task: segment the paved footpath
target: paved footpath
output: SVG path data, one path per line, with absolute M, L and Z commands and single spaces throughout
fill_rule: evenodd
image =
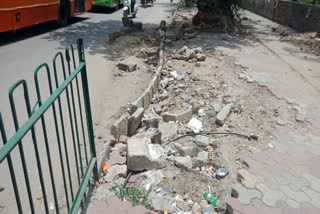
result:
M 320 208 L 320 83 L 320 58 L 315 56 L 304 53 L 297 47 L 287 42 L 280 42 L 278 35 L 270 30 L 271 26 L 275 27 L 279 25 L 254 14 L 247 12 L 249 21 L 245 23 L 251 26 L 254 35 L 259 41 L 251 41 L 251 45 L 243 45 L 239 43 L 239 48 L 232 49 L 221 47 L 219 48 L 237 59 L 240 64 L 249 68 L 246 72 L 247 77 L 266 87 L 278 98 L 287 100 L 289 105 L 297 110 L 296 121 L 279 127 L 273 132 L 274 137 L 270 142 L 272 146 L 266 151 L 262 152 L 257 151 L 243 161 L 249 168 L 240 170 L 239 174 L 245 179 L 241 184 L 236 184 L 233 188 L 239 194 L 237 198 L 231 197 L 228 202 L 228 206 L 232 214 L 320 214 Z

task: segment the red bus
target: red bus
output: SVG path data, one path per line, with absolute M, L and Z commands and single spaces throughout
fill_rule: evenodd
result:
M 85 12 L 91 9 L 92 5 L 91 0 L 0 0 L 0 32 L 10 31 L 25 27 L 30 26 L 49 21 L 56 20 L 62 26 L 66 26 L 70 18 L 74 16 Z

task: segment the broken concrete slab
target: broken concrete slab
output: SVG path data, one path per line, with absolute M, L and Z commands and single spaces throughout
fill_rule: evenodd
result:
M 194 141 L 198 146 L 205 147 L 211 145 L 213 140 L 212 141 L 209 137 L 201 135 L 196 135 L 195 137 L 195 141 Z
M 144 131 L 142 130 L 133 137 L 135 137 L 139 138 L 150 139 L 148 143 L 159 144 L 161 144 L 161 135 L 162 135 L 160 131 L 156 128 L 151 127 L 151 128 L 148 129 Z
M 219 113 L 222 109 L 222 105 L 219 103 L 215 103 L 212 105 L 213 109 L 217 112 L 215 113 Z
M 206 110 L 205 118 L 206 124 L 209 124 L 211 126 L 215 124 L 216 124 L 216 119 L 217 115 L 216 110 L 212 109 L 207 111 Z
M 134 171 L 140 171 L 154 169 L 162 168 L 163 166 L 163 160 L 158 157 L 152 157 L 150 154 L 149 148 L 149 144 L 146 143 L 142 141 L 138 138 L 130 138 L 127 144 L 128 146 L 127 156 L 127 161 L 128 169 Z
M 148 128 L 152 128 L 150 127 L 157 128 L 159 127 L 159 122 L 160 118 L 156 117 L 152 118 L 149 118 L 145 119 L 142 121 L 146 126 Z
M 231 104 L 228 104 L 222 108 L 222 109 L 217 115 L 216 121 L 217 125 L 222 126 L 223 126 L 229 115 L 233 106 L 233 103 L 229 103 Z
M 129 114 L 132 115 L 139 107 L 143 107 L 143 98 L 141 95 L 140 97 L 135 100 L 135 101 L 130 104 L 130 109 Z
M 190 156 L 185 156 L 187 157 L 175 157 L 175 161 L 174 162 L 177 167 L 187 170 L 192 170 L 192 160 Z
M 189 156 L 193 157 L 198 155 L 196 154 L 198 154 L 200 150 L 197 145 L 192 142 L 188 142 L 180 143 L 177 142 L 174 144 L 175 146 L 178 150 L 181 156 Z
M 170 205 L 170 201 L 165 199 L 166 198 L 160 197 L 154 192 L 150 192 L 149 197 L 152 203 L 153 209 L 155 211 L 161 212 L 162 213 L 166 210 L 170 213 L 174 213 L 176 211 L 175 208 Z
M 191 118 L 192 116 L 192 109 L 188 109 L 184 111 L 179 113 L 165 113 L 162 115 L 164 122 L 175 121 L 183 122 L 184 121 Z
M 205 166 L 207 165 L 209 160 L 208 157 L 209 156 L 208 153 L 209 152 L 203 151 L 199 153 L 198 153 L 197 157 L 193 158 L 193 168 Z
M 117 149 L 119 150 L 112 151 L 110 154 L 110 156 L 107 162 L 107 166 L 110 167 L 111 167 L 116 164 L 121 165 L 126 163 L 126 157 L 121 156 L 120 152 L 121 153 L 122 152 L 121 149 Z
M 127 173 L 127 166 L 125 165 L 115 165 L 111 167 L 110 167 L 108 171 L 108 174 L 103 177 L 104 180 L 108 183 L 120 177 L 126 177 Z
M 113 124 L 111 128 L 111 132 L 112 136 L 116 139 L 118 139 L 120 135 L 128 135 L 128 115 L 126 114 L 124 115 L 123 115 Z
M 132 136 L 138 128 L 139 127 L 142 120 L 143 115 L 144 111 L 144 108 L 141 107 L 139 108 L 129 117 L 128 122 L 128 136 Z
M 178 128 L 178 124 L 174 123 L 160 123 L 159 126 L 159 130 L 162 134 L 162 142 L 164 142 L 164 141 L 172 138 L 177 134 Z

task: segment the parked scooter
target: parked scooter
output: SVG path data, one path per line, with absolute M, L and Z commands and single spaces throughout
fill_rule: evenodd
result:
M 155 1 L 156 0 L 141 0 L 141 5 L 144 7 L 153 6 Z
M 123 17 L 129 17 L 127 16 L 132 15 L 133 18 L 135 18 L 138 10 L 138 3 L 137 5 L 136 0 L 125 0 L 124 2 Z

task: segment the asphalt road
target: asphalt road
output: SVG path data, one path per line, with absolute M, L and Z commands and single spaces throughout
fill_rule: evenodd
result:
M 8 138 L 14 134 L 14 128 L 8 96 L 8 90 L 17 80 L 25 79 L 28 85 L 31 107 L 37 102 L 33 75 L 35 68 L 43 62 L 47 62 L 52 70 L 52 57 L 59 51 L 63 51 L 67 45 L 71 44 L 75 46 L 77 38 L 83 38 L 85 47 L 93 120 L 100 121 L 101 115 L 107 110 L 103 108 L 103 102 L 109 102 L 104 92 L 110 89 L 108 82 L 113 74 L 105 75 L 105 71 L 109 64 L 105 56 L 107 51 L 103 44 L 107 41 L 108 33 L 120 30 L 121 25 L 122 9 L 115 11 L 98 9 L 73 18 L 71 24 L 63 28 L 58 28 L 55 23 L 46 23 L 13 32 L 0 34 L 0 71 L 1 75 L 0 82 L 0 107 Z M 33 145 L 29 133 L 23 140 L 24 151 L 27 161 L 29 178 L 31 182 L 32 192 L 35 207 L 40 213 L 44 213 L 43 200 Z M 158 25 L 162 19 L 168 20 L 174 9 L 169 0 L 159 0 L 153 7 L 145 8 L 139 8 L 138 14 L 135 20 L 143 22 L 144 27 Z M 0 167 L 0 186 L 5 188 L 0 193 L 0 213 L 17 213 L 15 201 L 7 163 L 5 160 Z M 47 200 L 52 205 L 53 200 L 47 160 L 42 132 L 42 128 L 39 123 L 35 127 L 39 146 L 39 150 L 47 193 Z M 12 157 L 17 179 L 22 203 L 25 214 L 30 212 L 18 148 L 15 148 Z M 65 207 L 65 202 L 59 157 L 58 146 L 51 143 L 50 147 L 57 189 L 58 198 L 61 205 Z M 24 104 L 22 90 L 18 89 L 15 93 L 16 104 L 21 126 L 27 119 Z M 53 119 L 51 110 L 48 110 L 46 118 L 49 142 L 56 142 Z M 74 153 L 71 140 L 69 140 L 69 150 L 67 154 L 69 158 L 73 184 L 76 189 L 77 177 L 75 171 Z M 43 100 L 49 95 L 46 75 L 40 74 L 40 85 L 43 90 Z M 70 139 L 70 124 L 65 103 L 63 109 L 65 120 L 65 126 L 67 130 L 66 136 Z M 61 102 L 66 103 L 65 94 Z M 81 157 L 84 163 L 84 152 Z M 62 67 L 59 62 L 56 67 Z M 66 162 L 64 155 L 64 166 Z M 59 77 L 61 83 L 62 77 Z

